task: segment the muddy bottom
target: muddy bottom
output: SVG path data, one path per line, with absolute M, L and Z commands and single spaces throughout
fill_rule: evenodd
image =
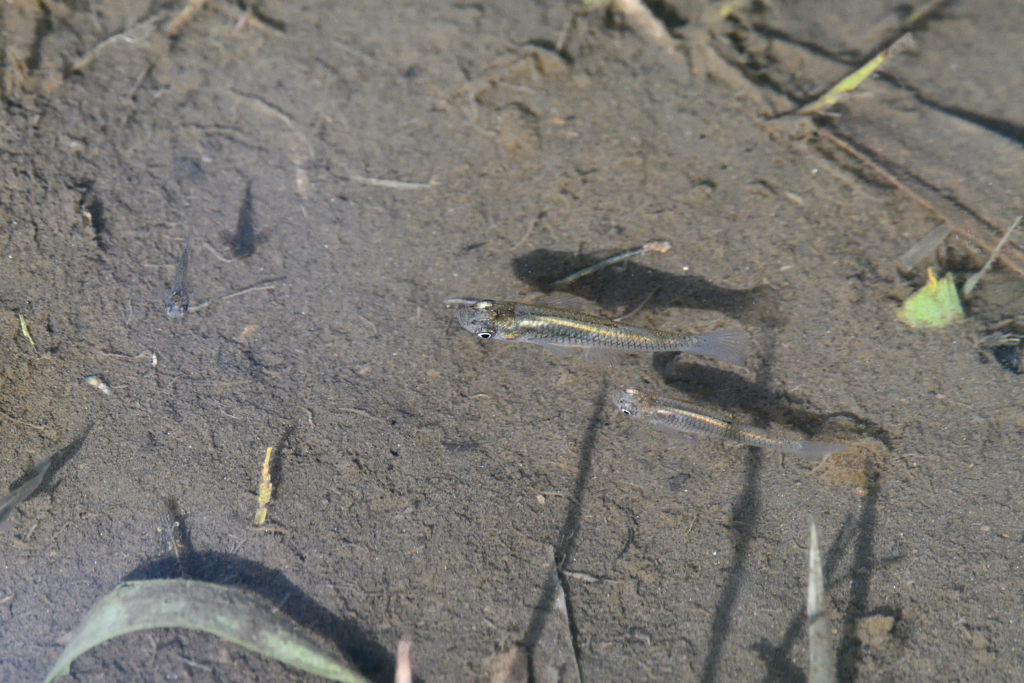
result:
M 948 7 L 915 28 L 917 46 L 823 119 L 791 126 L 779 107 L 803 104 L 867 59 L 905 15 L 897 2 L 771 4 L 714 24 L 695 3 L 663 3 L 657 16 L 682 38 L 668 53 L 616 14 L 559 3 L 254 3 L 252 12 L 215 0 L 168 38 L 179 4 L 111 0 L 82 4 L 20 0 L 3 5 L 4 85 L 0 124 L 0 477 L 5 495 L 50 458 L 41 486 L 0 527 L 0 679 L 40 681 L 89 607 L 125 579 L 184 577 L 242 587 L 261 596 L 374 681 L 393 681 L 397 641 L 409 637 L 419 681 L 540 680 L 628 681 L 805 680 L 808 516 L 819 523 L 839 680 L 1010 680 L 1024 665 L 1019 619 L 1024 612 L 1023 411 L 1021 378 L 982 344 L 992 325 L 1018 314 L 1022 280 L 1008 260 L 981 283 L 961 325 L 914 331 L 895 318 L 899 302 L 922 284 L 926 265 L 963 279 L 988 256 L 975 239 L 994 241 L 1024 207 L 1018 184 L 1024 165 L 1019 34 L 1024 5 Z M 556 355 L 534 345 L 479 339 L 461 328 L 446 298 L 528 300 L 577 269 L 659 238 L 672 245 L 580 278 L 566 288 L 588 311 L 673 333 L 744 330 L 752 340 L 743 368 L 693 355 L 622 353 L 608 360 Z M 77 681 L 316 679 L 203 633 L 159 629 L 118 638 L 77 659 L 70 670 Z M 820 467 L 782 452 L 698 437 L 681 439 L 621 414 L 610 397 L 631 386 L 788 439 L 842 442 L 851 448 Z M 899 257 L 943 221 L 936 210 L 959 222 L 943 246 L 901 272 Z M 164 301 L 188 238 L 190 311 L 169 319 Z M 253 526 L 266 448 L 274 487 L 265 526 Z M 825 131 L 874 160 L 867 166 L 817 131 Z

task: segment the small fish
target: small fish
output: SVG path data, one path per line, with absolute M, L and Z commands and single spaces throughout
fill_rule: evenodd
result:
M 171 291 L 165 299 L 165 309 L 168 317 L 173 318 L 184 316 L 189 307 L 189 296 L 187 287 L 188 265 L 190 250 L 190 234 L 186 239 L 186 244 L 176 268 Z
M 784 451 L 812 461 L 817 461 L 844 449 L 843 445 L 816 441 L 799 441 L 771 438 L 762 430 L 753 427 L 737 426 L 725 421 L 701 413 L 686 404 L 648 394 L 635 389 L 625 389 L 613 395 L 613 403 L 625 414 L 659 427 L 679 432 L 690 433 L 725 439 L 747 445 Z
M 662 332 L 637 326 L 621 324 L 607 318 L 578 311 L 510 302 L 479 300 L 459 310 L 458 319 L 460 324 L 481 339 L 493 339 L 528 342 L 558 353 L 570 348 L 606 349 L 631 352 L 686 352 L 717 359 L 739 366 L 744 366 L 747 341 L 747 335 L 741 330 L 724 330 L 702 335 L 681 335 Z

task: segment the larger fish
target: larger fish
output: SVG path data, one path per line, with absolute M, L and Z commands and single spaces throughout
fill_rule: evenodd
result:
M 817 461 L 846 448 L 841 445 L 827 442 L 786 440 L 769 437 L 764 431 L 752 427 L 738 426 L 726 421 L 706 415 L 683 403 L 645 393 L 635 389 L 625 389 L 613 395 L 613 402 L 624 414 L 665 429 L 725 439 L 747 445 L 784 451 L 812 461 Z
M 678 335 L 616 322 L 603 317 L 577 311 L 512 302 L 480 300 L 459 310 L 458 316 L 459 324 L 479 338 L 527 342 L 558 352 L 566 348 L 605 349 L 634 352 L 685 352 L 717 359 L 740 366 L 744 366 L 747 341 L 746 333 L 739 330 L 723 330 L 702 335 Z

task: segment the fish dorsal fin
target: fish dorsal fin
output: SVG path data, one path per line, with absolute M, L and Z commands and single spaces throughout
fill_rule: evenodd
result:
M 623 332 L 644 336 L 648 336 L 652 333 L 652 329 L 634 325 L 630 325 L 618 323 L 615 323 L 617 329 Z
M 557 291 L 542 295 L 535 300 L 534 304 L 538 306 L 583 312 L 589 313 L 585 306 L 585 300 L 566 292 Z

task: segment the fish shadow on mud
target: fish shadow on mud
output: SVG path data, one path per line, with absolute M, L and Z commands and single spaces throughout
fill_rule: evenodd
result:
M 225 552 L 195 551 L 183 515 L 173 513 L 173 522 L 178 525 L 177 532 L 179 551 L 177 555 L 169 554 L 143 563 L 124 577 L 122 581 L 182 578 L 247 589 L 259 595 L 304 628 L 317 634 L 325 640 L 334 644 L 357 670 L 372 681 L 389 683 L 394 680 L 395 660 L 388 650 L 375 640 L 354 620 L 337 616 L 289 580 L 281 571 L 269 568 L 258 562 Z
M 232 256 L 236 260 L 250 257 L 254 254 L 258 245 L 265 243 L 268 239 L 267 234 L 256 234 L 256 214 L 253 204 L 252 180 L 248 180 L 246 185 L 234 233 L 221 232 L 220 237 L 230 248 Z
M 628 261 L 623 265 L 614 265 L 582 277 L 560 290 L 593 301 L 606 308 L 624 307 L 628 311 L 642 305 L 645 310 L 662 310 L 668 308 L 691 308 L 718 311 L 746 323 L 777 328 L 785 323 L 776 290 L 764 285 L 748 289 L 733 289 L 717 285 L 698 275 L 668 273 Z M 603 260 L 604 256 L 596 254 L 581 254 L 539 249 L 515 258 L 511 264 L 516 278 L 546 292 L 552 291 L 551 285 L 560 279 Z
M 38 495 L 55 491 L 60 482 L 54 480 L 59 472 L 81 449 L 95 423 L 89 423 L 73 441 L 49 458 L 45 460 L 11 484 L 9 494 L 0 501 L 0 523 L 3 523 L 18 505 Z
M 754 417 L 754 422 L 764 425 L 775 424 L 791 427 L 813 436 L 821 432 L 829 421 L 835 418 L 846 418 L 854 423 L 856 431 L 877 439 L 891 449 L 891 438 L 887 431 L 876 423 L 848 411 L 824 412 L 813 410 L 806 400 L 795 397 L 783 390 L 771 387 L 763 382 L 750 380 L 733 372 L 693 362 L 680 362 L 676 354 L 661 353 L 654 355 L 652 367 L 661 376 L 665 384 L 674 388 L 684 394 L 681 400 L 694 399 L 726 409 L 744 412 Z

